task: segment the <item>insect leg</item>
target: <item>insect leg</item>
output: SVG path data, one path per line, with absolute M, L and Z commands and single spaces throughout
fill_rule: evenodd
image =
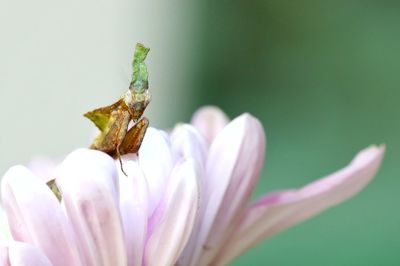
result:
M 110 113 L 110 117 L 105 127 L 96 138 L 92 144 L 90 148 L 93 149 L 99 150 L 111 155 L 115 153 L 117 147 L 122 141 L 127 131 L 129 122 L 131 118 L 129 112 L 125 111 L 120 107 Z
M 120 148 L 123 141 L 127 133 L 129 123 L 131 119 L 129 112 L 120 108 L 119 110 L 118 108 L 119 114 L 119 116 L 121 119 L 120 127 L 118 128 L 116 138 L 116 144 L 115 153 L 120 163 L 120 167 L 122 172 L 126 177 L 127 175 L 123 168 L 123 164 L 122 162 Z
M 130 129 L 129 129 L 124 138 L 119 148 L 119 151 L 122 155 L 130 153 L 138 153 L 138 151 L 140 147 L 146 131 L 149 124 L 149 122 L 147 118 L 143 117 Z
M 120 148 L 120 144 L 118 144 L 116 150 L 116 154 L 120 164 L 120 168 L 122 173 L 126 176 L 128 176 L 124 170 L 122 161 L 121 157 Z

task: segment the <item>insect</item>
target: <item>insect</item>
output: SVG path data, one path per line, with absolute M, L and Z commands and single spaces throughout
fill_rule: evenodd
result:
M 122 167 L 121 155 L 129 153 L 137 153 L 140 147 L 147 128 L 149 124 L 148 119 L 142 116 L 151 98 L 148 88 L 148 71 L 144 61 L 150 49 L 138 43 L 134 53 L 132 81 L 127 91 L 122 95 L 118 101 L 108 106 L 95 109 L 84 114 L 84 116 L 91 120 L 99 129 L 100 133 L 94 140 L 90 148 L 102 151 L 120 160 L 121 168 L 122 172 L 126 175 Z M 129 129 L 131 121 L 135 124 Z
M 148 76 L 147 67 L 144 61 L 150 49 L 138 43 L 135 49 L 133 63 L 132 62 L 133 69 L 132 80 L 128 89 L 120 98 L 118 101 L 108 106 L 98 108 L 84 114 L 84 116 L 91 120 L 99 129 L 100 133 L 94 140 L 90 148 L 102 151 L 120 160 L 121 171 L 126 175 L 121 160 L 121 155 L 132 153 L 138 153 L 140 147 L 149 123 L 148 119 L 142 116 L 146 108 L 150 101 L 151 96 L 148 90 Z M 51 179 L 47 184 L 59 200 L 61 200 L 61 194 L 56 184 L 55 179 Z M 128 127 L 132 120 L 133 126 L 130 128 Z

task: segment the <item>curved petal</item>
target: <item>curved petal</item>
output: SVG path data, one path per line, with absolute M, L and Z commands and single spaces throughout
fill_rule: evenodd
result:
M 265 135 L 261 124 L 257 119 L 248 114 L 244 114 L 235 119 L 220 132 L 211 145 L 207 159 L 205 189 L 205 201 L 200 210 L 202 219 L 197 239 L 190 239 L 196 242 L 196 249 L 192 255 L 184 254 L 191 259 L 191 265 L 208 265 L 216 255 L 220 247 L 233 228 L 235 221 L 239 218 L 246 206 L 256 183 L 264 160 L 265 148 L 266 144 Z
M 127 260 L 122 225 L 119 209 L 118 178 L 114 160 L 106 154 L 99 151 L 83 149 L 79 149 L 71 153 L 62 163 L 57 171 L 56 178 L 56 182 L 61 192 L 67 214 L 70 220 L 80 245 L 85 261 L 85 265 L 126 265 Z
M 17 242 L 12 242 L 8 249 L 9 265 L 14 266 L 46 266 L 59 265 L 57 264 L 52 264 L 49 260 L 40 250 L 35 247 L 25 243 Z
M 198 163 L 198 175 L 197 173 L 199 189 L 199 205 L 201 205 L 204 200 L 203 195 L 203 188 L 206 181 L 204 176 L 207 151 L 207 145 L 208 145 L 203 137 L 193 126 L 186 124 L 182 124 L 176 126 L 171 135 L 171 148 L 175 157 L 175 161 L 185 158 L 192 158 Z M 196 219 L 189 242 L 184 249 L 178 263 L 180 265 L 187 265 L 188 261 L 196 246 L 194 239 L 196 239 L 201 225 L 200 223 L 200 219 Z
M 169 144 L 161 131 L 153 128 L 148 128 L 139 152 L 139 161 L 149 187 L 150 196 L 149 197 L 149 217 L 152 215 L 155 209 L 159 204 L 167 183 L 173 165 L 171 152 L 169 146 Z
M 261 241 L 291 226 L 315 215 L 319 213 L 325 209 L 335 205 L 356 194 L 374 177 L 380 165 L 384 152 L 384 147 L 372 146 L 360 152 L 352 161 L 348 166 L 326 177 L 309 184 L 297 190 L 291 190 L 267 194 L 251 205 L 244 214 L 234 231 L 231 237 L 226 241 L 223 249 L 220 253 L 218 258 L 214 261 L 215 265 L 224 265 L 243 252 Z
M 120 180 L 120 202 L 121 216 L 124 228 L 125 240 L 129 266 L 142 266 L 144 249 L 147 231 L 148 209 L 148 188 L 146 180 L 139 166 L 137 155 L 131 154 L 122 157 L 124 169 L 128 176 L 125 176 L 121 171 L 119 172 Z M 118 161 L 116 166 L 120 169 Z
M 39 157 L 34 159 L 29 163 L 28 167 L 36 176 L 40 178 L 46 183 L 54 178 L 55 169 L 58 162 L 55 161 L 47 158 L 41 157 Z
M 205 159 L 207 151 L 207 145 L 204 138 L 200 134 L 193 126 L 186 124 L 178 124 L 174 129 L 171 135 L 171 147 L 172 153 L 174 157 L 174 161 L 178 161 L 187 158 L 194 158 L 203 168 L 205 164 Z
M 29 243 L 40 248 L 54 265 L 81 265 L 80 257 L 73 236 L 72 231 L 62 210 L 58 201 L 46 184 L 25 167 L 21 166 L 14 166 L 5 175 L 2 181 L 2 195 L 4 207 L 8 217 L 11 232 L 15 240 Z
M 176 166 L 173 171 L 164 196 L 156 212 L 157 221 L 153 223 L 153 228 L 149 228 L 151 233 L 147 242 L 145 254 L 145 264 L 150 266 L 157 265 L 173 265 L 182 251 L 190 236 L 198 209 L 198 195 L 197 173 L 195 161 L 189 159 L 184 161 Z
M 210 145 L 214 139 L 223 128 L 229 123 L 229 119 L 223 111 L 217 107 L 213 106 L 204 106 L 196 111 L 192 118 L 191 123 L 205 138 Z

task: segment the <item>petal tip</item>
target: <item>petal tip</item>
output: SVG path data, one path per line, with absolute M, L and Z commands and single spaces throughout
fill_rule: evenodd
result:
M 377 160 L 380 162 L 383 158 L 386 148 L 387 147 L 383 144 L 379 145 L 371 145 L 364 149 L 359 152 L 355 157 L 352 162 L 356 164 L 360 163 L 361 164 L 366 164 L 371 163 Z
M 192 120 L 196 120 L 195 119 L 203 116 L 212 117 L 217 117 L 224 120 L 229 121 L 229 119 L 228 117 L 219 107 L 211 105 L 207 105 L 207 106 L 200 107 L 194 114 Z
M 206 138 L 209 143 L 211 143 L 218 133 L 229 123 L 229 119 L 227 115 L 223 111 L 217 107 L 213 106 L 204 106 L 197 110 L 193 115 L 191 120 L 191 124 Z
M 20 165 L 15 165 L 8 169 L 8 170 L 4 175 L 1 181 L 1 190 L 3 195 L 5 193 L 4 192 L 8 187 L 10 184 L 19 183 L 27 176 L 32 176 L 33 174 L 29 169 L 24 166 Z

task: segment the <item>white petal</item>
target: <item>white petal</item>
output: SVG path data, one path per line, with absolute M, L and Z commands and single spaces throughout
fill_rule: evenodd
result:
M 71 153 L 63 162 L 58 169 L 56 182 L 62 194 L 63 199 L 68 216 L 73 226 L 82 251 L 85 257 L 85 265 L 126 265 L 127 260 L 122 225 L 119 210 L 118 178 L 114 160 L 104 153 L 93 150 L 80 149 Z
M 146 265 L 150 266 L 163 265 L 173 265 L 176 261 L 188 240 L 192 230 L 198 208 L 198 195 L 197 172 L 194 160 L 187 160 L 175 166 L 162 201 L 156 211 L 154 219 L 150 225 L 149 229 L 150 235 L 146 246 L 145 261 Z
M 0 265 L 5 266 L 10 266 L 9 257 L 9 251 L 8 247 L 2 244 L 0 246 Z
M 14 166 L 5 175 L 2 181 L 2 194 L 3 202 L 9 221 L 12 234 L 15 240 L 26 242 L 38 247 L 43 251 L 53 264 L 60 265 L 81 265 L 80 258 L 73 236 L 73 232 L 62 211 L 59 202 L 45 183 L 26 168 L 22 166 Z
M 194 241 L 196 248 L 192 255 L 184 254 L 192 259 L 190 265 L 208 265 L 212 260 L 231 231 L 234 223 L 240 216 L 243 212 L 256 183 L 264 160 L 265 147 L 266 143 L 264 131 L 259 121 L 255 118 L 248 114 L 244 114 L 235 119 L 222 130 L 215 139 L 210 148 L 207 160 L 206 172 L 205 197 L 204 205 L 201 206 L 201 215 L 202 219 L 197 238 L 189 241 Z
M 56 167 L 56 161 L 48 159 L 49 158 L 35 158 L 29 163 L 28 167 L 36 176 L 40 178 L 46 183 L 54 178 L 54 175 Z
M 174 156 L 174 161 L 178 161 L 187 158 L 194 158 L 203 168 L 205 164 L 205 159 L 207 151 L 207 145 L 204 138 L 200 134 L 193 126 L 186 124 L 178 124 L 174 129 L 171 135 L 171 149 Z
M 19 242 L 12 242 L 8 248 L 9 262 L 11 266 L 47 266 L 58 265 L 56 264 L 52 264 L 46 256 L 38 249 L 28 244 Z
M 231 237 L 226 242 L 224 247 L 220 253 L 218 258 L 214 261 L 215 265 L 225 264 L 249 248 L 263 240 L 287 228 L 319 213 L 325 209 L 335 205 L 345 200 L 359 192 L 375 175 L 380 165 L 384 152 L 384 147 L 379 147 L 373 146 L 360 152 L 348 166 L 326 177 L 309 184 L 297 190 L 290 190 L 281 192 L 277 192 L 268 194 L 252 204 L 244 214 L 234 231 Z
M 126 176 L 120 171 L 120 204 L 121 214 L 124 230 L 125 240 L 129 266 L 140 266 L 142 265 L 145 242 L 147 234 L 148 206 L 148 188 L 146 180 L 139 166 L 137 155 L 130 154 L 122 157 L 124 170 L 128 176 Z M 117 162 L 118 166 L 119 168 L 119 162 Z
M 5 211 L 4 208 L 0 207 L 0 246 L 3 245 L 4 245 L 9 242 L 12 238 L 10 228 L 8 223 L 8 219 Z
M 139 152 L 139 159 L 140 165 L 145 175 L 149 188 L 150 198 L 149 207 L 149 217 L 151 216 L 158 205 L 165 189 L 170 174 L 172 169 L 172 157 L 169 145 L 162 132 L 153 128 L 148 128 Z
M 197 176 L 198 180 L 200 196 L 199 197 L 199 205 L 201 205 L 204 199 L 203 197 L 204 193 L 203 188 L 206 181 L 204 171 L 205 173 L 205 167 L 207 151 L 208 147 L 204 139 L 195 128 L 189 125 L 185 124 L 180 124 L 182 125 L 177 125 L 171 135 L 171 148 L 175 157 L 175 161 L 184 158 L 194 158 L 198 165 L 198 172 Z M 196 239 L 201 225 L 201 219 L 196 219 L 192 233 L 190 237 L 193 241 L 189 241 L 184 250 L 179 260 L 179 265 L 187 265 L 192 255 L 196 246 L 194 239 Z

